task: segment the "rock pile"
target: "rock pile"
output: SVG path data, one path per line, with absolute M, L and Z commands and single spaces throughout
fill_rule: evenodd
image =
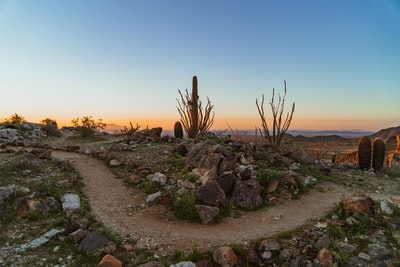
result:
M 12 124 L 6 123 L 0 123 L 0 145 L 6 145 L 29 146 L 38 146 L 40 143 L 40 139 L 46 136 L 46 132 L 44 129 L 42 124 L 38 124 L 26 122 L 24 122 L 16 128 L 16 126 Z

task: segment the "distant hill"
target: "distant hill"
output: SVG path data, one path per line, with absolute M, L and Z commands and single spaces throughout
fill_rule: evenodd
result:
M 325 135 L 306 137 L 308 136 L 298 135 L 294 136 L 290 134 L 288 134 L 286 135 L 288 139 L 294 142 L 339 142 L 343 142 L 348 141 L 352 138 L 348 138 L 337 135 Z
M 384 129 L 382 129 L 373 134 L 369 135 L 369 136 L 371 139 L 380 138 L 383 140 L 386 140 L 392 136 L 400 135 L 400 126 L 396 126 L 398 127 L 392 127 Z
M 288 133 L 294 136 L 303 135 L 301 136 L 310 137 L 333 136 L 337 136 L 351 138 L 357 138 L 364 135 L 370 135 L 374 133 L 370 131 L 360 130 L 354 129 L 356 130 L 303 130 L 288 130 Z

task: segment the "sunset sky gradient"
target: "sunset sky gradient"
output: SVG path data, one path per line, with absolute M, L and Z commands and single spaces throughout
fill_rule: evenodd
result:
M 297 103 L 291 129 L 355 129 L 374 130 L 400 125 L 400 2 L 396 0 L 291 1 L 287 0 L 224 1 L 144 0 L 130 1 L 88 0 L 30 1 L 16 0 L 8 1 L 0 0 L 0 121 L 15 113 L 22 115 L 29 121 L 38 122 L 46 117 L 55 118 L 60 125 L 68 125 L 73 118 L 91 115 L 108 123 L 123 125 L 139 122 L 142 126 L 171 128 L 180 117 L 176 109 L 179 90 L 191 89 L 191 76 L 197 75 L 199 82 L 199 94 L 204 103 L 208 95 L 214 105 L 215 115 L 214 129 L 239 128 L 253 129 L 261 124 L 254 101 L 264 94 L 268 103 L 274 87 L 277 93 L 283 93 L 283 80 L 287 82 L 286 106 L 289 112 L 292 101 Z

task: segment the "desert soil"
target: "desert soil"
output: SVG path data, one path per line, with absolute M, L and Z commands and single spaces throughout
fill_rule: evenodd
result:
M 133 239 L 137 242 L 137 246 L 143 248 L 158 248 L 162 256 L 175 252 L 176 250 L 191 251 L 192 248 L 205 249 L 225 244 L 245 244 L 253 240 L 269 237 L 278 233 L 294 229 L 301 225 L 322 217 L 337 203 L 345 196 L 350 194 L 343 185 L 322 181 L 312 190 L 298 199 L 289 201 L 264 208 L 260 210 L 247 212 L 241 211 L 240 216 L 225 217 L 222 222 L 212 225 L 202 225 L 198 223 L 193 223 L 176 219 L 164 205 L 146 205 L 145 200 L 145 195 L 138 189 L 126 187 L 121 179 L 117 179 L 103 161 L 83 154 L 54 150 L 51 155 L 57 159 L 69 161 L 74 168 L 79 172 L 85 184 L 84 191 L 89 200 L 92 209 L 97 219 L 124 237 Z M 375 199 L 383 199 L 389 196 L 379 193 L 369 195 Z M 59 148 L 68 135 L 64 135 L 64 138 L 58 139 L 56 144 Z
M 120 179 L 116 179 L 114 174 L 108 169 L 102 161 L 85 155 L 60 151 L 54 151 L 52 155 L 58 159 L 70 161 L 73 167 L 80 173 L 83 178 L 85 186 L 84 191 L 89 200 L 92 210 L 98 219 L 118 233 L 134 238 L 139 247 L 153 248 L 158 247 L 166 253 L 177 250 L 189 250 L 195 247 L 202 249 L 221 244 L 238 243 L 243 243 L 260 238 L 264 238 L 281 232 L 293 229 L 309 220 L 323 216 L 329 209 L 343 197 L 344 189 L 336 185 L 326 183 L 321 185 L 325 190 L 315 190 L 303 196 L 298 200 L 294 200 L 268 207 L 262 210 L 250 212 L 243 212 L 239 218 L 225 218 L 221 223 L 214 225 L 202 225 L 174 219 L 162 205 L 146 206 L 143 193 L 136 189 L 127 188 Z

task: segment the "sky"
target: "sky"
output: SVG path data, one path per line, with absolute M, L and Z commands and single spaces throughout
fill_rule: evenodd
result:
M 261 126 L 255 101 L 265 95 L 267 121 L 272 121 L 269 104 L 274 87 L 276 96 L 284 94 L 284 79 L 287 85 L 285 112 L 289 112 L 293 101 L 296 107 L 290 129 L 338 130 L 347 129 L 377 130 L 400 125 L 400 2 L 396 0 L 339 0 L 335 1 L 319 0 L 258 0 L 202 1 L 180 0 L 115 0 L 39 0 L 35 1 L 13 0 L 0 0 L 0 122 L 16 113 L 35 123 L 47 117 L 55 119 L 59 125 L 70 125 L 72 119 L 90 115 L 109 124 L 127 125 L 131 122 L 142 126 L 171 128 L 180 118 L 177 108 L 178 90 L 191 90 L 191 80 L 194 75 L 198 76 L 199 95 L 204 105 L 208 97 L 214 106 L 215 117 L 213 129 L 254 129 Z

